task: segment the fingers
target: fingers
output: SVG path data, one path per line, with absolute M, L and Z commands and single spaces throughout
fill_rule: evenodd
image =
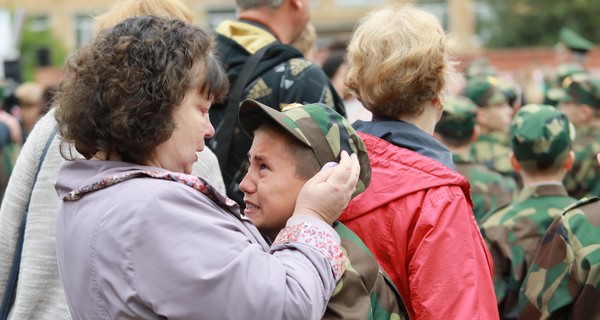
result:
M 346 151 L 342 151 L 340 159 L 340 164 L 334 168 L 334 171 L 327 181 L 339 186 L 343 186 L 346 188 L 354 188 L 358 179 L 360 172 L 360 166 L 356 153 L 349 156 Z

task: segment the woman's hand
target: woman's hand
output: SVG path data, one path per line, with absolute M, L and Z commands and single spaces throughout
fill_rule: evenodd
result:
M 332 167 L 325 166 L 322 170 L 309 180 L 306 183 L 299 193 L 296 203 L 294 214 L 304 214 L 319 218 L 330 224 L 339 216 L 348 203 L 356 187 L 360 171 L 360 166 L 356 153 L 349 156 L 346 151 L 342 151 L 339 164 Z

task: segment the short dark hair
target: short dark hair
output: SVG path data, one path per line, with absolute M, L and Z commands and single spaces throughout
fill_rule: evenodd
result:
M 299 178 L 307 180 L 313 177 L 320 170 L 320 166 L 313 150 L 299 141 L 289 133 L 282 128 L 271 121 L 265 121 L 261 126 L 256 129 L 255 132 L 262 131 L 270 131 L 279 137 L 282 137 L 285 141 L 284 146 L 294 160 L 296 168 L 296 173 Z
M 208 32 L 179 20 L 171 20 L 150 16 L 141 16 L 125 20 L 111 29 L 105 29 L 90 43 L 82 48 L 68 60 L 64 78 L 55 97 L 57 104 L 56 116 L 58 132 L 64 141 L 73 142 L 78 152 L 88 159 L 101 150 L 109 155 L 116 153 L 126 162 L 142 164 L 157 145 L 167 140 L 175 129 L 172 113 L 181 105 L 187 91 L 192 88 L 197 88 L 201 94 L 215 100 L 222 100 L 229 88 L 227 75 L 215 52 L 215 42 Z

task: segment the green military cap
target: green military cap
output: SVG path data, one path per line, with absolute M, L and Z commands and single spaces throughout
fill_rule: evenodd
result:
M 582 64 L 575 62 L 569 62 L 565 63 L 561 63 L 557 68 L 556 71 L 558 86 L 563 87 L 567 84 L 569 78 L 576 74 L 586 74 L 588 73 L 586 69 Z
M 566 116 L 555 108 L 548 105 L 528 104 L 519 109 L 511 124 L 510 135 L 514 155 L 523 167 L 542 169 L 548 168 L 556 164 L 564 162 L 571 148 L 571 144 L 575 136 L 575 129 Z
M 563 101 L 571 101 L 577 104 L 586 104 L 590 107 L 600 109 L 600 79 L 593 78 L 588 74 L 577 74 L 565 79 L 565 85 L 567 97 Z
M 470 138 L 473 134 L 475 128 L 477 111 L 477 106 L 468 98 L 457 96 L 447 96 L 444 101 L 443 112 L 441 119 L 436 125 L 435 130 L 437 132 L 443 137 L 456 139 L 462 141 Z
M 562 27 L 559 31 L 559 43 L 572 50 L 582 52 L 586 52 L 593 48 L 594 44 L 588 40 L 584 38 L 571 29 L 567 27 Z
M 502 104 L 507 103 L 507 99 L 498 84 L 497 78 L 490 76 L 484 77 L 475 77 L 468 80 L 466 86 L 463 91 L 463 95 L 470 99 L 479 107 L 485 107 L 493 105 Z
M 556 76 L 552 84 L 552 86 L 546 93 L 544 97 L 544 104 L 557 106 L 559 102 L 572 102 L 573 100 L 568 94 L 566 90 L 565 90 L 572 81 L 572 77 L 577 74 L 585 74 L 588 72 L 582 64 L 575 62 L 568 62 L 566 63 L 561 63 L 556 69 Z
M 265 121 L 270 121 L 281 127 L 299 141 L 312 149 L 318 162 L 322 166 L 329 162 L 339 162 L 341 151 L 346 150 L 349 154 L 356 153 L 361 167 L 359 178 L 353 197 L 364 191 L 371 181 L 371 168 L 366 148 L 363 141 L 347 120 L 333 109 L 325 104 L 317 103 L 303 105 L 298 103 L 290 104 L 279 111 L 254 100 L 247 99 L 240 105 L 239 117 L 243 130 L 252 137 L 255 130 L 261 126 Z

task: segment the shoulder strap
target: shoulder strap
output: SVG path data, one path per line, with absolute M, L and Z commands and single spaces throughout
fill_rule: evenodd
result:
M 220 128 L 210 142 L 210 147 L 214 152 L 218 159 L 221 169 L 224 170 L 228 158 L 238 111 L 244 90 L 249 79 L 256 67 L 273 43 L 262 48 L 247 59 L 242 68 L 240 73 L 232 87 L 230 92 L 225 110 L 225 114 Z
M 23 246 L 25 229 L 29 208 L 29 206 L 37 178 L 49 148 L 56 134 L 56 126 L 50 134 L 47 140 L 35 173 L 32 187 L 26 206 L 26 210 L 20 226 L 19 235 L 14 255 L 12 267 L 9 275 L 0 310 L 0 319 L 6 319 L 8 316 L 9 310 L 12 304 L 16 290 L 16 285 L 20 267 L 21 255 Z

